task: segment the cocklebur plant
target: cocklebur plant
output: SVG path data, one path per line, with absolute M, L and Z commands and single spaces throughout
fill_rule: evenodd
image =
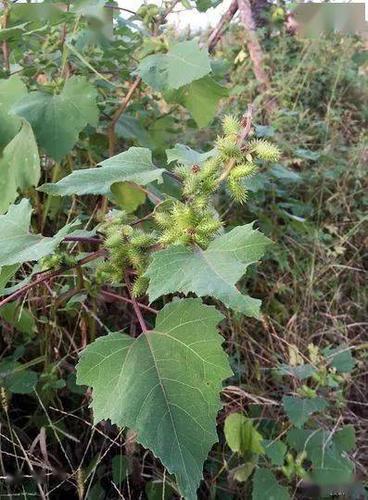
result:
M 149 263 L 149 255 L 151 248 L 165 248 L 171 245 L 197 246 L 205 250 L 210 243 L 221 231 L 224 224 L 213 205 L 213 196 L 224 181 L 236 200 L 241 203 L 246 200 L 246 190 L 241 180 L 255 174 L 257 168 L 255 160 L 259 159 L 276 161 L 280 154 L 277 147 L 266 141 L 251 140 L 248 145 L 240 144 L 239 139 L 242 128 L 241 123 L 233 116 L 225 116 L 223 123 L 223 136 L 217 138 L 215 145 L 215 154 L 201 165 L 187 166 L 180 164 L 175 168 L 175 173 L 182 182 L 182 200 L 169 200 L 157 206 L 153 214 L 153 220 L 157 227 L 149 233 L 128 225 L 125 212 L 109 214 L 100 229 L 106 236 L 104 245 L 108 252 L 108 260 L 98 267 L 97 278 L 102 283 L 104 279 L 115 284 L 124 281 L 125 272 L 130 268 L 136 273 L 133 289 L 134 296 L 143 295 L 148 285 L 148 279 L 144 275 Z
M 92 406 L 95 423 L 108 418 L 112 423 L 136 431 L 137 441 L 154 453 L 171 474 L 175 475 L 180 494 L 189 500 L 197 498 L 197 489 L 201 481 L 203 465 L 212 446 L 217 441 L 216 416 L 222 406 L 220 396 L 223 382 L 232 374 L 217 326 L 225 317 L 212 305 L 204 305 L 202 297 L 218 300 L 232 310 L 258 319 L 261 302 L 235 286 L 246 273 L 248 267 L 260 260 L 270 242 L 252 223 L 226 230 L 226 222 L 217 211 L 214 201 L 216 192 L 225 188 L 241 203 L 247 198 L 241 181 L 256 173 L 258 160 L 279 158 L 278 148 L 268 143 L 250 140 L 251 118 L 249 113 L 242 123 L 231 117 L 224 118 L 223 135 L 217 138 L 213 149 L 204 162 L 195 165 L 186 158 L 179 159 L 174 173 L 168 172 L 182 182 L 181 197 L 169 197 L 159 190 L 164 169 L 154 166 L 151 152 L 145 148 L 134 147 L 102 162 L 100 167 L 75 171 L 56 183 L 41 185 L 40 190 L 54 196 L 95 194 L 112 195 L 114 183 L 123 182 L 148 196 L 154 208 L 147 203 L 141 207 L 144 217 L 138 218 L 121 210 L 112 210 L 95 230 L 100 235 L 92 240 L 103 247 L 70 265 L 80 269 L 84 264 L 98 258 L 100 262 L 81 285 L 96 299 L 99 288 L 113 286 L 132 307 L 142 332 L 137 338 L 118 332 L 99 337 L 82 352 L 77 367 L 77 383 L 92 387 Z M 52 255 L 72 227 L 68 227 L 60 237 L 27 239 L 26 228 L 22 229 L 25 243 L 43 248 L 43 256 Z M 158 311 L 136 300 L 144 295 L 159 308 L 162 304 L 160 297 L 193 293 L 197 298 L 174 298 Z M 44 262 L 45 266 L 65 265 L 66 260 L 58 255 Z M 32 247 L 26 257 L 33 258 L 36 250 Z M 21 204 L 9 210 L 8 214 L 19 211 Z M 158 181 L 158 187 L 150 187 L 153 181 Z M 191 151 L 179 145 L 180 150 Z M 22 248 L 22 259 L 26 251 Z

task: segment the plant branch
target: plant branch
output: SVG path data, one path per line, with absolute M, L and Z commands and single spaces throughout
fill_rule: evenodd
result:
M 113 156 L 115 151 L 116 136 L 115 135 L 115 127 L 119 119 L 126 109 L 135 91 L 139 85 L 141 81 L 141 77 L 137 77 L 130 87 L 126 95 L 123 99 L 119 107 L 117 108 L 112 117 L 111 122 L 108 128 L 109 152 L 109 156 Z
M 133 300 L 123 296 L 104 290 L 100 290 L 100 294 L 107 298 L 111 298 L 110 299 L 122 301 L 131 304 L 135 303 L 134 302 Z M 137 301 L 138 308 L 144 309 L 152 313 L 157 314 L 158 312 L 157 310 Z
M 208 39 L 207 43 L 209 52 L 212 52 L 224 33 L 225 25 L 229 24 L 231 20 L 234 16 L 238 9 L 238 0 L 233 0 L 225 13 L 221 18 L 218 24 L 215 28 L 211 33 Z
M 139 323 L 142 330 L 142 332 L 147 332 L 148 330 L 139 306 L 139 305 L 132 292 L 130 278 L 129 279 L 129 275 L 126 271 L 125 275 L 125 279 L 129 294 L 131 298 L 131 302 L 133 306 L 134 311 Z
M 0 308 L 4 305 L 25 295 L 27 291 L 40 284 L 60 275 L 66 271 L 72 269 L 79 267 L 102 256 L 106 254 L 106 249 L 101 249 L 85 257 L 73 266 L 66 268 L 60 269 L 53 271 L 47 271 L 40 273 L 39 277 L 30 283 L 24 286 L 10 295 L 4 299 L 0 301 Z
M 2 48 L 4 63 L 4 69 L 8 72 L 10 72 L 10 64 L 9 57 L 10 53 L 8 44 L 7 40 L 4 40 L 2 44 Z M 3 0 L 4 9 L 3 14 L 3 16 L 2 29 L 6 29 L 8 24 L 9 16 L 9 7 L 8 0 Z

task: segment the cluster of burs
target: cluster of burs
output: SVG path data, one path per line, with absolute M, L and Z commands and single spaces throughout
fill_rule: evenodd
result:
M 123 282 L 126 271 L 133 270 L 136 276 L 131 292 L 136 296 L 143 294 L 147 286 L 147 280 L 143 275 L 147 267 L 151 248 L 163 248 L 169 245 L 188 245 L 206 248 L 212 239 L 221 231 L 223 223 L 212 203 L 213 196 L 224 184 L 235 201 L 243 204 L 247 198 L 246 179 L 256 173 L 258 160 L 274 162 L 278 160 L 280 155 L 278 148 L 265 140 L 250 140 L 244 145 L 239 143 L 241 128 L 240 122 L 232 116 L 226 116 L 223 123 L 223 135 L 217 138 L 213 155 L 201 165 L 179 165 L 174 171 L 182 182 L 182 200 L 167 200 L 156 207 L 152 216 L 157 227 L 154 231 L 146 232 L 128 225 L 126 215 L 120 212 L 118 216 L 110 214 L 101 229 L 106 235 L 105 246 L 109 253 L 109 259 L 98 268 L 99 281 Z

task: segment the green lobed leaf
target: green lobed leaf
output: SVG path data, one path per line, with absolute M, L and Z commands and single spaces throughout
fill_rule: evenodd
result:
M 324 410 L 328 405 L 327 401 L 321 397 L 311 398 L 302 398 L 291 396 L 284 396 L 282 400 L 284 409 L 288 417 L 295 426 L 300 428 L 304 425 L 312 414 L 316 412 Z
M 0 80 L 0 117 L 1 115 L 0 124 L 0 149 L 10 142 L 17 133 L 21 125 L 21 120 L 19 117 L 9 113 L 12 106 L 22 98 L 27 95 L 27 90 L 25 85 L 21 79 L 15 75 L 7 79 Z
M 112 184 L 125 181 L 132 182 L 141 185 L 145 185 L 156 180 L 162 182 L 162 173 L 166 170 L 157 168 L 152 162 L 152 152 L 146 148 L 132 147 L 128 150 L 101 162 L 100 167 L 80 170 L 75 171 L 54 184 L 44 184 L 37 189 L 52 195 L 62 196 L 75 194 L 79 195 L 92 194 L 109 194 Z
M 37 145 L 33 133 L 32 129 L 28 122 L 23 121 L 22 127 L 19 132 L 4 149 L 2 157 L 0 159 L 0 214 L 5 212 L 13 201 L 14 202 L 18 195 L 18 190 L 23 191 L 28 188 L 37 185 L 41 175 L 40 162 Z
M 206 250 L 189 248 L 182 245 L 172 246 L 168 248 L 154 253 L 150 264 L 145 274 L 150 280 L 148 290 L 150 302 L 152 302 L 162 295 L 177 292 L 187 293 L 192 292 L 200 296 L 211 296 L 221 301 L 229 308 L 252 317 L 258 318 L 261 301 L 239 292 L 235 285 L 245 273 L 248 266 L 261 258 L 270 240 L 257 230 L 253 230 L 253 223 L 242 226 L 239 226 L 227 233 L 218 237 L 212 241 Z
M 267 456 L 271 461 L 272 465 L 282 466 L 284 463 L 284 459 L 287 449 L 286 445 L 282 441 L 278 440 L 277 441 L 273 440 L 264 440 L 263 445 Z
M 148 56 L 143 59 L 138 66 L 137 71 L 145 83 L 160 91 L 170 89 L 177 89 L 203 77 L 211 72 L 210 59 L 207 50 L 199 47 L 198 43 L 194 40 L 179 42 L 172 46 L 166 54 L 157 54 Z
M 263 437 L 257 430 L 253 424 L 252 420 L 239 413 L 234 413 L 226 417 L 224 428 L 225 437 L 228 445 L 232 451 L 244 455 L 247 453 L 264 454 L 264 449 L 262 445 Z
M 228 96 L 228 92 L 227 88 L 222 86 L 209 76 L 206 76 L 193 82 L 192 83 L 181 88 L 178 91 L 169 93 L 166 97 L 169 102 L 178 102 L 188 109 L 197 124 L 200 128 L 205 127 L 212 121 L 216 113 L 219 101 L 223 98 Z
M 32 210 L 30 203 L 27 199 L 22 199 L 20 203 L 15 205 L 10 206 L 8 212 L 4 215 L 0 215 L 0 266 L 9 266 L 13 264 L 18 264 L 30 261 L 34 261 L 52 253 L 70 231 L 74 228 L 75 224 L 68 224 L 52 237 L 45 237 L 39 234 L 33 234 L 29 232 L 29 228 L 31 220 Z
M 274 475 L 270 470 L 262 468 L 258 468 L 255 472 L 253 479 L 253 483 L 252 500 L 289 500 L 290 498 L 287 488 L 279 484 Z
M 128 114 L 123 114 L 120 118 L 116 124 L 115 130 L 116 136 L 120 138 L 127 139 L 135 140 L 139 146 L 147 147 L 152 149 L 154 146 L 150 137 L 150 135 L 137 118 Z
M 345 484 L 350 484 L 352 480 L 354 467 L 350 459 L 346 456 L 346 452 L 352 450 L 355 446 L 355 434 L 353 426 L 349 425 L 335 432 L 321 429 L 314 430 L 292 429 L 287 433 L 287 440 L 290 446 L 299 452 L 306 451 L 308 460 L 312 462 L 311 477 L 315 483 L 321 486 L 329 486 Z
M 96 102 L 97 92 L 94 86 L 89 83 L 85 77 L 74 76 L 67 80 L 60 94 L 54 95 L 39 91 L 30 93 L 12 107 L 14 113 L 26 119 L 31 125 L 39 143 L 51 157 L 58 161 L 70 151 L 78 140 L 79 134 L 88 124 L 96 126 L 98 121 L 99 111 Z
M 335 368 L 337 372 L 342 373 L 349 373 L 353 370 L 355 365 L 355 361 L 352 355 L 351 350 L 349 346 L 342 345 L 335 348 L 331 348 L 329 347 L 323 350 L 323 354 L 326 359 L 331 366 L 331 367 Z
M 221 406 L 219 395 L 223 380 L 232 375 L 225 353 L 220 346 L 223 340 L 215 327 L 223 317 L 214 307 L 203 305 L 200 299 L 183 299 L 168 304 L 158 313 L 155 330 L 142 333 L 136 340 L 122 333 L 114 333 L 98 339 L 82 352 L 77 368 L 77 383 L 93 387 L 93 409 L 95 423 L 105 418 L 120 426 L 126 426 L 137 432 L 137 440 L 144 446 L 152 450 L 169 472 L 175 474 L 180 491 L 184 497 L 191 500 L 197 499 L 196 491 L 202 476 L 203 463 L 213 443 L 217 441 L 216 426 L 216 416 Z
M 38 379 L 37 373 L 31 370 L 26 370 L 21 363 L 17 362 L 13 359 L 8 358 L 0 362 L 0 385 L 4 386 L 9 391 L 16 394 L 27 394 L 33 392 L 34 388 L 37 383 Z
M 169 164 L 175 161 L 186 166 L 191 166 L 196 164 L 201 166 L 206 160 L 212 157 L 216 154 L 216 150 L 213 149 L 205 153 L 201 153 L 196 151 L 192 149 L 188 146 L 181 144 L 175 144 L 175 148 L 168 149 L 166 150 L 167 160 L 168 164 Z

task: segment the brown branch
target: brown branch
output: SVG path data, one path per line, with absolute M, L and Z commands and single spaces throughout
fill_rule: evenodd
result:
M 270 92 L 270 81 L 263 63 L 264 56 L 256 31 L 256 26 L 251 7 L 250 0 L 238 0 L 238 7 L 241 21 L 244 26 L 247 33 L 247 46 L 253 65 L 253 70 L 256 78 L 259 83 L 259 88 L 261 92 Z M 266 108 L 268 112 L 272 112 L 275 108 L 275 103 L 274 99 L 272 99 L 266 103 Z
M 4 62 L 4 69 L 8 72 L 10 72 L 10 62 L 9 60 L 10 52 L 7 40 L 4 40 L 2 44 L 2 50 Z M 2 29 L 6 29 L 8 24 L 9 16 L 9 9 L 8 0 L 3 0 L 4 9 L 3 16 Z
M 112 117 L 111 123 L 108 128 L 109 152 L 110 157 L 114 155 L 115 151 L 116 136 L 115 135 L 115 127 L 119 119 L 126 109 L 135 91 L 139 85 L 141 81 L 141 77 L 137 77 L 130 87 L 128 92 L 115 112 Z
M 231 19 L 233 18 L 236 13 L 238 9 L 238 0 L 232 0 L 231 4 L 225 13 L 221 18 L 218 24 L 215 28 L 211 33 L 208 39 L 208 44 L 207 42 L 209 52 L 212 52 L 223 34 L 226 25 L 230 23 Z
M 40 273 L 40 276 L 30 283 L 24 286 L 10 295 L 4 299 L 0 301 L 0 308 L 4 305 L 25 295 L 27 291 L 38 285 L 62 274 L 66 271 L 70 270 L 85 264 L 102 256 L 106 254 L 106 249 L 101 249 L 81 259 L 76 265 L 70 267 L 53 271 L 47 271 Z

